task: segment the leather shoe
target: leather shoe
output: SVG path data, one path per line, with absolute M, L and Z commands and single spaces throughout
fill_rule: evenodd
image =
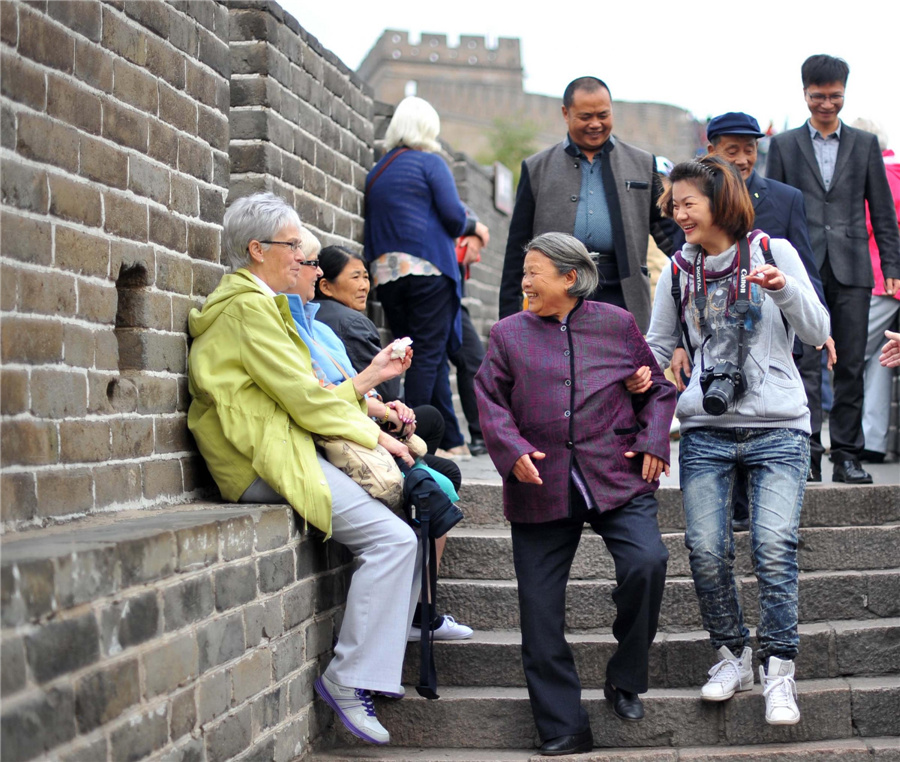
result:
M 854 459 L 847 459 L 835 463 L 833 471 L 832 481 L 850 484 L 869 484 L 873 483 L 872 476 L 862 468 L 859 462 Z
M 644 716 L 644 710 L 642 702 L 638 695 L 613 686 L 608 680 L 604 687 L 604 695 L 606 699 L 611 702 L 614 713 L 621 720 L 634 722 L 642 720 Z
M 580 733 L 572 735 L 566 735 L 551 739 L 542 744 L 538 750 L 541 755 L 552 756 L 564 755 L 588 752 L 592 750 L 593 746 L 593 739 L 591 730 L 589 729 Z
M 470 454 L 475 457 L 488 454 L 486 444 L 483 439 L 476 439 L 474 437 L 469 445 Z
M 822 482 L 821 460 L 816 458 L 811 458 L 810 465 L 807 478 L 807 482 Z

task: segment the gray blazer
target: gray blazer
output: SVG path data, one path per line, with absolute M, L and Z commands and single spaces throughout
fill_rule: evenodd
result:
M 500 294 L 500 318 L 519 311 L 524 247 L 531 238 L 546 232 L 573 233 L 581 185 L 581 171 L 578 161 L 566 153 L 564 141 L 528 158 L 524 162 L 508 238 Z M 606 152 L 615 183 L 607 184 L 607 194 L 612 221 L 623 294 L 628 309 L 634 316 L 642 332 L 648 330 L 650 318 L 650 284 L 647 269 L 647 254 L 651 223 L 661 217 L 655 203 L 661 188 L 656 174 L 652 155 L 616 139 Z
M 876 135 L 842 124 L 837 161 L 830 189 L 826 191 L 816 159 L 808 127 L 806 123 L 800 127 L 775 136 L 770 143 L 766 169 L 766 176 L 799 189 L 803 193 L 808 221 L 808 228 L 816 265 L 820 272 L 827 258 L 836 280 L 844 286 L 873 288 L 874 280 L 869 252 L 866 219 L 866 200 L 869 204 L 872 226 L 880 254 L 884 278 L 900 278 L 900 235 L 892 197 Z

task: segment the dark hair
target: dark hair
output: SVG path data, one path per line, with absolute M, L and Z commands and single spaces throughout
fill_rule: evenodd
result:
M 325 296 L 320 289 L 321 280 L 326 279 L 333 283 L 352 259 L 357 259 L 365 264 L 365 261 L 361 255 L 339 245 L 332 245 L 322 249 L 318 256 L 319 266 L 324 274 L 317 280 L 315 288 L 315 298 L 320 299 Z
M 563 104 L 567 109 L 572 106 L 574 99 L 574 95 L 577 90 L 582 90 L 591 93 L 595 92 L 601 88 L 606 90 L 611 95 L 609 88 L 603 80 L 592 76 L 584 76 L 576 79 L 569 83 L 564 92 L 563 99 Z
M 744 181 L 735 167 L 731 164 L 714 155 L 708 155 L 698 160 L 685 162 L 676 165 L 670 173 L 668 186 L 658 202 L 659 209 L 668 217 L 673 217 L 673 184 L 679 181 L 687 181 L 693 183 L 709 200 L 714 223 L 720 228 L 736 239 L 743 237 L 751 230 L 755 216 L 752 203 Z
M 825 54 L 816 54 L 807 58 L 801 66 L 801 77 L 804 88 L 814 85 L 824 85 L 839 81 L 845 87 L 849 73 L 849 66 L 845 60 Z

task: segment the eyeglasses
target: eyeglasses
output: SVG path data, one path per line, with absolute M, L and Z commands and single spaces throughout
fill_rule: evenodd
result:
M 301 250 L 301 241 L 283 241 L 263 240 L 259 243 L 265 244 L 269 244 L 284 245 L 290 247 L 291 251 L 295 253 Z
M 311 260 L 306 260 L 298 263 L 299 265 L 312 267 L 317 268 L 319 267 L 319 259 L 313 259 Z
M 822 104 L 828 101 L 835 104 L 841 103 L 844 99 L 844 94 L 835 94 L 811 93 L 807 92 L 807 96 L 809 100 L 816 104 Z

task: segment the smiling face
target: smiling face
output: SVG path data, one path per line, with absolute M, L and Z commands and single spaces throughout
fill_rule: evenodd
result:
M 365 311 L 367 298 L 370 288 L 369 275 L 365 265 L 362 261 L 354 257 L 349 259 L 343 269 L 335 279 L 329 280 L 323 278 L 319 284 L 319 288 L 323 294 L 341 303 L 350 308 L 361 312 Z
M 805 88 L 804 94 L 807 105 L 811 115 L 811 122 L 816 129 L 824 133 L 830 133 L 837 129 L 838 123 L 838 116 L 844 104 L 845 85 L 837 81 L 831 83 L 818 85 L 812 84 Z
M 583 89 L 575 90 L 570 108 L 563 106 L 562 111 L 572 141 L 590 158 L 606 143 L 612 133 L 613 127 L 612 105 L 609 93 L 605 88 L 601 87 L 592 92 Z
M 257 241 L 251 241 L 251 252 L 252 262 L 249 269 L 276 292 L 285 292 L 295 286 L 302 270 L 315 269 L 303 267 L 298 263 L 304 261 L 304 255 L 299 249 L 294 253 L 289 245 L 271 244 L 266 249 Z M 286 242 L 300 242 L 300 230 L 295 224 L 289 223 L 278 230 L 271 240 Z
M 745 181 L 749 179 L 758 157 L 757 148 L 757 138 L 747 135 L 721 135 L 715 145 L 709 144 L 709 152 L 727 161 L 736 167 Z
M 714 222 L 710 201 L 695 183 L 685 180 L 679 180 L 674 183 L 672 188 L 673 210 L 673 217 L 676 222 L 683 230 L 687 242 L 708 249 L 707 243 L 714 237 L 720 236 L 723 232 Z
M 575 285 L 576 278 L 575 269 L 561 275 L 551 260 L 540 251 L 531 250 L 526 253 L 523 270 L 522 289 L 528 300 L 528 310 L 542 317 L 556 317 L 560 319 L 569 313 L 578 300 L 568 294 L 568 289 Z

